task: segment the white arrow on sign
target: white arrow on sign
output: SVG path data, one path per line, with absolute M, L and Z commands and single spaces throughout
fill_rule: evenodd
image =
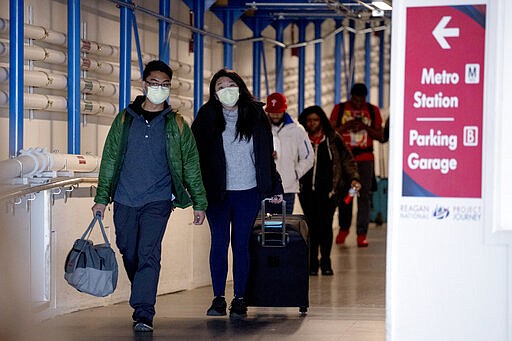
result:
M 433 35 L 439 44 L 443 49 L 449 49 L 452 47 L 448 43 L 445 38 L 448 37 L 459 37 L 459 28 L 447 28 L 446 26 L 452 18 L 451 16 L 444 16 L 439 22 L 432 32 Z

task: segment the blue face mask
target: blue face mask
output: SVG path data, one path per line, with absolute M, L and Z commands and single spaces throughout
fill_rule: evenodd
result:
M 216 94 L 220 102 L 226 107 L 234 107 L 237 102 L 239 98 L 239 88 L 237 87 L 229 87 L 220 90 L 216 92 Z

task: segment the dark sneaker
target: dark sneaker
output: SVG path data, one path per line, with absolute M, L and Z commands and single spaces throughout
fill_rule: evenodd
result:
M 217 296 L 213 299 L 212 304 L 208 310 L 207 311 L 207 316 L 223 316 L 227 315 L 226 310 L 227 305 L 224 297 L 222 296 Z
M 152 332 L 153 330 L 153 325 L 152 321 L 146 318 L 140 318 L 133 322 L 133 328 L 135 332 Z
M 243 319 L 248 316 L 247 315 L 247 305 L 244 299 L 235 297 L 232 301 L 231 303 L 230 310 L 230 318 L 233 319 Z
M 322 269 L 322 275 L 327 276 L 332 276 L 333 274 L 333 270 L 330 268 L 326 268 L 328 269 Z

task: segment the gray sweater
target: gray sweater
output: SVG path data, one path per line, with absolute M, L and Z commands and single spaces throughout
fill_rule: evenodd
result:
M 253 141 L 235 139 L 236 133 L 236 125 L 238 118 L 238 109 L 230 111 L 224 109 L 223 112 L 226 123 L 226 127 L 222 134 L 224 150 L 226 161 L 226 190 L 244 190 L 253 188 L 257 186 L 255 163 Z

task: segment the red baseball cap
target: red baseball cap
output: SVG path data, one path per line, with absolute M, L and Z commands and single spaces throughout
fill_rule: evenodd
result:
M 269 95 L 267 98 L 266 104 L 265 111 L 269 113 L 279 113 L 283 112 L 287 109 L 286 98 L 283 94 L 279 93 L 276 92 Z

